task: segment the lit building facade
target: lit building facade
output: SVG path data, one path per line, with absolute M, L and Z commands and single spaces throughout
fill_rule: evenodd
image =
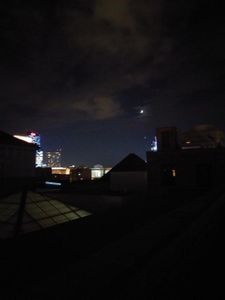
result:
M 14 135 L 15 138 L 22 140 L 28 143 L 36 144 L 38 147 L 38 149 L 36 151 L 35 166 L 38 167 L 42 167 L 43 165 L 43 151 L 41 149 L 41 139 L 40 134 L 39 134 L 35 132 L 28 132 L 27 135 Z
M 91 167 L 91 179 L 93 180 L 98 179 L 102 177 L 106 174 L 112 169 L 110 168 L 105 168 L 101 165 L 97 164 L 99 165 L 95 165 L 92 169 Z
M 45 162 L 46 166 L 52 168 L 56 168 L 61 167 L 61 149 L 59 149 L 55 151 L 49 151 L 45 152 Z
M 70 175 L 71 171 L 70 168 L 66 167 L 52 167 L 51 169 L 52 171 L 50 172 L 54 175 Z
M 66 179 L 70 181 L 71 182 L 76 181 L 91 180 L 91 169 L 85 166 L 80 166 L 76 167 L 53 167 L 51 168 L 51 172 L 54 178 L 63 179 L 65 180 Z

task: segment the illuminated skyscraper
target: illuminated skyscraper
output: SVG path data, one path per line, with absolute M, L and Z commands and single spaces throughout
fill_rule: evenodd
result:
M 33 143 L 38 145 L 40 148 L 41 144 L 41 139 L 39 134 L 34 132 L 28 132 L 27 135 L 28 133 L 28 137 L 30 137 Z
M 43 152 L 40 147 L 41 147 L 41 139 L 39 134 L 35 132 L 28 132 L 27 135 L 14 135 L 14 137 L 27 142 L 30 143 L 36 144 L 38 147 L 38 149 L 36 151 L 36 158 L 35 163 L 36 167 L 42 167 L 43 165 Z
M 151 151 L 156 152 L 157 150 L 157 140 L 156 135 L 154 139 L 151 143 L 151 149 L 150 147 Z
M 47 167 L 61 167 L 61 149 L 59 149 L 55 151 L 49 151 L 45 152 L 45 163 Z

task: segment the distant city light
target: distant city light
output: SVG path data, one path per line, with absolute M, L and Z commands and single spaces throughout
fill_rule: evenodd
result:
M 32 132 L 31 131 L 30 136 L 34 137 L 35 135 L 36 137 L 36 133 Z
M 158 150 L 157 143 L 157 138 L 155 137 L 151 144 L 151 151 L 156 152 Z
M 48 185 L 61 186 L 61 183 L 56 182 L 52 182 L 46 181 L 45 184 Z
M 143 114 L 144 112 L 144 110 L 142 108 L 140 111 L 140 114 Z
M 15 135 L 13 136 L 16 138 L 22 140 L 29 143 L 33 143 L 33 141 L 31 137 L 29 136 Z
M 91 178 L 92 180 L 101 178 L 103 176 L 111 170 L 112 169 L 108 167 L 106 168 L 99 164 L 96 165 L 95 164 L 93 168 L 91 168 Z
M 59 149 L 55 151 L 49 151 L 45 152 L 45 158 L 47 167 L 51 167 L 51 168 L 56 167 L 58 167 L 56 168 L 61 167 L 61 149 Z
M 64 170 L 66 168 L 64 167 L 52 167 L 52 170 Z
M 39 150 L 38 150 L 36 152 L 36 167 L 42 167 L 43 165 L 43 154 L 44 156 L 43 151 Z

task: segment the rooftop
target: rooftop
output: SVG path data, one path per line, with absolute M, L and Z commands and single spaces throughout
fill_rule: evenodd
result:
M 26 142 L 16 138 L 11 135 L 0 130 L 0 144 L 8 145 L 23 146 L 31 147 L 35 148 L 38 147 L 34 144 Z
M 145 171 L 146 169 L 146 162 L 134 153 L 132 153 L 127 156 L 111 169 L 110 173 L 115 172 L 128 172 L 141 171 Z
M 22 219 L 22 223 L 19 230 L 19 234 L 24 234 L 30 232 L 39 230 L 59 224 L 75 220 L 90 215 L 90 213 L 86 211 L 73 206 L 64 204 L 60 201 L 42 194 L 36 193 L 29 191 L 27 194 L 25 206 Z M 21 193 L 17 193 L 9 196 L 1 200 L 0 205 L 0 238 L 11 238 L 14 236 L 18 219 L 18 213 L 20 208 L 21 198 Z

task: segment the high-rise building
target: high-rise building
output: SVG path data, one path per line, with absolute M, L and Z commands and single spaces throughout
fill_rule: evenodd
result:
M 28 136 L 29 137 L 30 137 L 33 143 L 38 145 L 40 148 L 41 144 L 41 139 L 39 134 L 34 132 L 27 132 Z
M 40 134 L 39 134 L 35 132 L 27 132 L 27 135 L 14 135 L 14 137 L 27 142 L 30 143 L 36 144 L 38 147 L 37 151 L 36 149 L 36 153 L 35 166 L 38 167 L 42 167 L 43 165 L 43 151 L 41 149 L 41 139 Z
M 57 149 L 56 151 L 46 151 L 45 154 L 45 163 L 47 167 L 61 167 L 61 149 Z

